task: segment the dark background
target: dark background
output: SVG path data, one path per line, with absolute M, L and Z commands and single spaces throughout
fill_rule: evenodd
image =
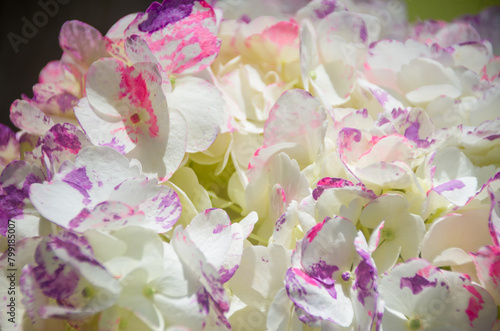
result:
M 38 4 L 39 0 L 23 1 L 15 0 L 6 1 L 0 0 L 0 83 L 0 123 L 8 124 L 13 128 L 9 119 L 9 111 L 11 103 L 16 99 L 20 98 L 22 93 L 32 98 L 32 86 L 37 83 L 40 70 L 50 61 L 59 59 L 62 54 L 58 41 L 59 30 L 63 23 L 69 20 L 80 20 L 96 28 L 104 35 L 111 26 L 122 17 L 134 12 L 145 11 L 152 1 L 148 0 L 60 0 L 61 4 L 55 0 L 40 0 L 44 3 L 56 3 L 60 6 L 53 17 L 48 16 L 47 23 L 38 28 L 38 32 L 24 44 L 19 44 L 17 54 L 7 35 L 12 32 L 23 38 L 22 29 L 25 23 L 21 20 L 25 17 L 29 22 L 33 22 L 33 17 L 38 12 L 43 11 L 42 7 Z
M 20 98 L 23 93 L 32 98 L 32 86 L 37 83 L 40 70 L 50 61 L 59 59 L 62 53 L 58 43 L 59 29 L 66 20 L 80 20 L 97 28 L 103 35 L 120 18 L 130 13 L 146 10 L 152 1 L 148 0 L 59 0 L 62 4 L 55 0 L 0 0 L 0 123 L 11 125 L 9 118 L 9 111 L 11 103 L 16 99 Z M 414 21 L 420 18 L 425 19 L 429 18 L 449 20 L 465 13 L 476 13 L 481 9 L 487 6 L 499 4 L 500 0 L 407 0 L 410 20 Z M 23 38 L 22 29 L 24 24 L 23 17 L 32 23 L 34 15 L 43 10 L 38 1 L 45 3 L 53 2 L 58 3 L 57 13 L 52 17 L 48 16 L 47 23 L 38 28 L 37 33 L 24 44 L 19 44 L 17 54 L 7 36 L 10 31 Z

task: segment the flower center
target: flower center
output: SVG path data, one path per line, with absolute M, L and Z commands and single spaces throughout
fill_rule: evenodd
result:
M 409 326 L 410 330 L 417 330 L 421 328 L 421 324 L 419 319 L 411 319 L 409 323 Z
M 86 287 L 82 290 L 82 293 L 83 297 L 87 298 L 92 297 L 95 293 L 94 289 L 91 287 L 88 286 Z
M 144 288 L 143 291 L 144 296 L 148 297 L 148 298 L 152 297 L 155 292 L 154 288 L 150 286 L 148 286 Z
M 119 324 L 119 329 L 126 329 L 128 326 L 128 322 L 124 319 L 120 319 Z
M 346 282 L 350 280 L 352 276 L 351 272 L 347 271 L 345 272 L 341 275 L 342 279 L 342 280 Z
M 390 241 L 395 239 L 395 234 L 393 230 L 391 229 L 389 229 L 383 228 L 381 232 L 381 239 L 384 240 Z
M 131 122 L 135 124 L 139 122 L 140 120 L 140 118 L 138 114 L 136 113 L 134 113 L 134 114 L 130 116 L 130 118 Z

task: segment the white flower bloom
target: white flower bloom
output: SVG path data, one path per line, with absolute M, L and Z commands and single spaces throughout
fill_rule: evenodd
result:
M 490 330 L 496 318 L 496 307 L 494 301 L 485 289 L 472 283 L 466 276 L 458 273 L 443 271 L 434 267 L 428 262 L 422 259 L 415 259 L 399 265 L 383 276 L 380 282 L 380 289 L 385 306 L 382 322 L 382 328 L 390 330 L 446 329 L 458 328 L 464 330 Z
M 46 218 L 57 225 L 80 232 L 94 228 L 112 229 L 131 224 L 147 227 L 160 233 L 164 233 L 171 229 L 181 214 L 181 207 L 178 196 L 173 190 L 158 184 L 156 179 L 149 179 L 140 175 L 140 167 L 129 160 L 113 149 L 108 147 L 87 147 L 80 151 L 76 158 L 74 163 L 67 161 L 62 165 L 60 170 L 51 181 L 30 186 L 30 199 L 37 210 Z

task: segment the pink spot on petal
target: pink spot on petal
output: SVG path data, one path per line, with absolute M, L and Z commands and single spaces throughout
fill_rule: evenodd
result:
M 472 322 L 479 317 L 479 312 L 483 309 L 482 305 L 484 304 L 484 301 L 481 295 L 474 286 L 468 285 L 464 285 L 464 288 L 468 290 L 472 295 L 469 300 L 469 303 L 467 308 L 465 311 L 468 316 L 470 322 L 470 326 L 473 327 L 473 326 Z
M 326 220 L 326 218 L 323 222 L 318 224 L 312 228 L 306 236 L 309 242 L 312 242 L 314 238 L 315 238 L 318 233 L 322 228 Z

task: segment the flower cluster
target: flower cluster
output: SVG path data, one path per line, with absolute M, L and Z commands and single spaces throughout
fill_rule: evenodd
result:
M 397 0 L 275 0 L 235 2 L 192 0 L 164 0 L 162 4 L 155 2 L 144 12 L 124 16 L 104 35 L 84 22 L 72 21 L 63 24 L 59 39 L 63 57 L 44 66 L 31 98 L 25 96 L 11 105 L 10 117 L 19 132 L 0 124 L 0 296 L 2 330 L 382 330 L 488 330 L 500 327 L 497 316 L 500 299 L 500 20 L 500 9 L 494 8 L 450 22 L 432 21 L 408 24 L 405 2 Z M 11 287 L 15 294 L 16 318 L 2 312 L 12 300 L 2 289 Z

